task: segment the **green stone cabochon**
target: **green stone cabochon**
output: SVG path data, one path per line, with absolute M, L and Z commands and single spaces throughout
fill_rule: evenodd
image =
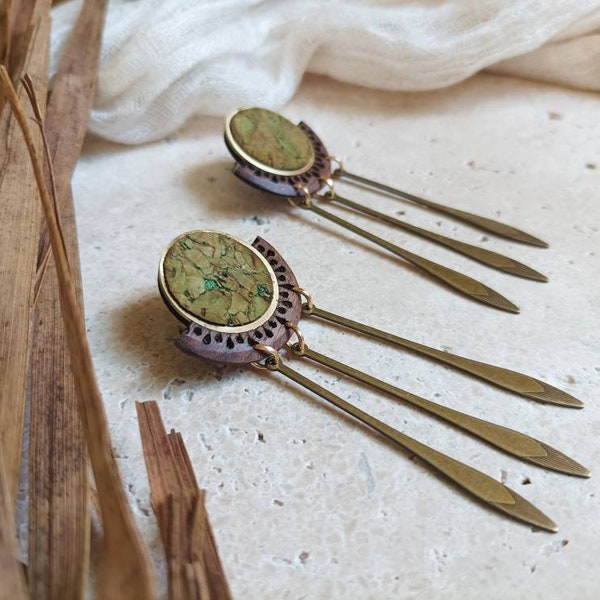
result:
M 314 159 L 314 153 L 313 148 L 308 137 L 300 128 L 281 116 L 268 110 L 259 108 L 252 108 L 239 111 L 230 119 L 230 129 L 232 137 L 241 149 L 250 157 L 262 165 L 280 171 L 296 172 L 310 167 Z
M 167 251 L 163 263 L 163 275 L 167 291 L 182 309 L 205 323 L 227 327 L 243 326 L 259 319 L 270 307 L 274 292 L 271 271 L 254 251 L 227 235 L 214 232 L 199 231 L 179 236 Z

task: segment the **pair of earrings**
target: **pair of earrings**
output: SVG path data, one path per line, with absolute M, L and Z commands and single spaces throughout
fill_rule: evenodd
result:
M 181 350 L 201 358 L 228 363 L 243 363 L 278 373 L 299 384 L 417 456 L 477 498 L 515 518 L 554 532 L 556 524 L 522 497 L 498 481 L 406 435 L 350 403 L 290 367 L 280 352 L 286 349 L 291 356 L 310 361 L 419 408 L 516 457 L 542 467 L 575 476 L 589 477 L 588 469 L 547 444 L 525 434 L 440 405 L 403 390 L 310 348 L 299 325 L 301 319 L 314 319 L 421 354 L 520 395 L 544 403 L 581 408 L 584 404 L 565 392 L 527 375 L 432 348 L 321 309 L 298 283 L 286 260 L 266 241 L 258 237 L 251 245 L 226 234 L 210 231 L 192 231 L 178 236 L 165 250 L 159 266 L 159 288 L 166 305 L 187 327 L 175 342 Z M 506 298 L 478 281 L 417 255 L 359 227 L 318 205 L 322 202 L 332 202 L 419 235 L 507 273 L 543 282 L 546 277 L 524 264 L 494 252 L 439 235 L 377 211 L 337 194 L 333 180 L 344 179 L 430 208 L 511 240 L 543 247 L 546 243 L 512 226 L 423 199 L 346 171 L 339 160 L 330 156 L 319 138 L 304 122 L 296 126 L 276 113 L 258 108 L 240 110 L 226 120 L 225 142 L 237 163 L 233 172 L 248 184 L 289 199 L 294 206 L 308 210 L 363 237 L 421 268 L 439 281 L 480 302 L 513 313 L 519 309 Z
M 289 366 L 279 352 L 286 347 L 293 356 L 309 360 L 418 407 L 519 458 L 546 468 L 577 476 L 589 477 L 589 470 L 547 444 L 524 434 L 437 404 L 398 388 L 313 350 L 304 339 L 299 323 L 302 318 L 311 318 L 345 327 L 357 333 L 421 353 L 531 399 L 563 406 L 583 407 L 580 401 L 548 384 L 523 374 L 430 348 L 324 310 L 316 306 L 310 294 L 300 287 L 293 272 L 280 254 L 265 240 L 258 238 L 250 245 L 227 234 L 210 231 L 192 231 L 179 236 L 169 244 L 161 259 L 159 269 L 159 288 L 166 305 L 187 327 L 175 342 L 183 351 L 201 358 L 228 363 L 244 363 L 279 373 L 314 393 L 417 456 L 470 493 L 495 508 L 513 517 L 547 530 L 556 531 L 557 527 L 552 520 L 504 484 L 404 434 L 346 401 Z
M 329 155 L 323 143 L 310 127 L 302 122 L 297 126 L 276 113 L 260 108 L 250 108 L 237 111 L 226 120 L 225 142 L 236 163 L 234 174 L 250 185 L 274 194 L 287 197 L 294 206 L 310 211 L 353 232 L 418 267 L 436 280 L 477 301 L 508 312 L 518 313 L 519 309 L 514 303 L 486 285 L 470 277 L 411 252 L 362 228 L 321 207 L 322 203 L 335 203 L 356 212 L 418 235 L 495 269 L 514 275 L 538 281 L 548 281 L 545 276 L 528 266 L 501 254 L 426 230 L 341 196 L 335 189 L 334 180 L 341 179 L 391 195 L 442 213 L 489 232 L 520 242 L 547 248 L 545 242 L 516 228 L 494 220 L 442 205 L 407 193 L 347 171 L 340 160 Z

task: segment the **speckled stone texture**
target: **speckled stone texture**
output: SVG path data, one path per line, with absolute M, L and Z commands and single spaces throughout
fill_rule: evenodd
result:
M 125 490 L 161 579 L 161 597 L 166 597 L 165 568 L 143 460 L 134 401 L 158 399 L 166 426 L 181 430 L 201 486 L 207 490 L 207 507 L 232 592 L 238 599 L 453 599 L 594 600 L 600 596 L 597 556 L 600 552 L 600 384 L 600 200 L 600 98 L 592 94 L 482 74 L 456 87 L 424 94 L 383 93 L 308 76 L 295 99 L 281 111 L 291 122 L 306 121 L 349 169 L 450 205 L 512 223 L 551 243 L 547 250 L 505 241 L 415 206 L 339 183 L 340 192 L 432 230 L 513 256 L 550 277 L 548 283 L 519 279 L 482 266 L 427 241 L 356 215 L 350 218 L 413 251 L 480 279 L 521 306 L 521 315 L 510 315 L 464 299 L 406 264 L 277 197 L 250 188 L 231 174 L 232 161 L 223 143 L 223 120 L 198 118 L 173 137 L 156 144 L 130 148 L 89 138 L 74 179 L 84 282 L 87 328 Z M 427 398 L 528 433 L 577 459 L 594 473 L 590 480 L 571 478 L 519 462 L 419 412 L 291 358 L 298 369 L 405 432 L 503 481 L 552 517 L 561 528 L 555 535 L 535 530 L 485 508 L 443 481 L 418 461 L 279 376 L 242 366 L 222 366 L 183 355 L 173 344 L 179 325 L 160 299 L 155 278 L 162 251 L 175 236 L 193 228 L 222 230 L 250 242 L 259 234 L 276 247 L 322 307 L 439 348 L 522 371 L 558 386 L 587 403 L 583 411 L 540 405 L 418 357 L 309 320 L 302 327 L 311 346 Z

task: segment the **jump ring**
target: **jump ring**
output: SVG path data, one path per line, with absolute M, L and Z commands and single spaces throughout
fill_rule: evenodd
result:
M 264 363 L 257 362 L 253 362 L 252 365 L 256 368 L 261 369 L 265 369 L 273 371 L 278 370 L 281 364 L 281 359 L 279 353 L 271 346 L 264 344 L 257 343 L 252 347 L 256 350 L 266 355 L 267 357 Z
M 302 183 L 298 183 L 293 186 L 298 190 L 302 191 L 304 195 L 304 200 L 296 206 L 302 208 L 310 208 L 312 205 L 312 198 L 307 186 L 300 184 Z
M 292 330 L 296 336 L 298 341 L 294 344 L 288 344 L 294 353 L 299 356 L 304 356 L 306 347 L 304 337 L 299 327 L 295 324 L 290 322 L 286 322 L 285 327 Z
M 338 168 L 333 171 L 333 177 L 337 177 L 341 176 L 344 172 L 344 165 L 342 161 L 342 160 L 335 156 L 334 156 L 329 155 L 325 158 L 331 162 L 333 162 L 337 163 L 337 167 Z
M 319 199 L 332 200 L 335 196 L 335 191 L 333 181 L 331 177 L 323 178 L 325 177 L 319 177 L 319 179 L 328 189 L 326 193 L 319 196 L 318 195 Z
M 295 286 L 292 290 L 302 296 L 306 299 L 306 304 L 303 305 L 303 312 L 310 315 L 314 309 L 314 303 L 311 295 L 306 292 L 303 288 Z

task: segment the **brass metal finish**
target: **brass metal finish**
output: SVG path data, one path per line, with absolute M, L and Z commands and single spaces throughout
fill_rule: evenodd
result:
M 215 323 L 201 324 L 188 318 L 189 329 L 177 341 L 180 348 L 195 355 L 223 362 L 251 363 L 255 368 L 277 372 L 305 388 L 420 458 L 466 491 L 493 507 L 517 519 L 550 531 L 557 531 L 556 524 L 526 500 L 495 479 L 408 436 L 343 399 L 288 366 L 279 353 L 286 343 L 293 353 L 408 403 L 454 425 L 512 455 L 542 467 L 581 477 L 590 477 L 589 471 L 577 462 L 548 445 L 525 434 L 430 401 L 310 349 L 298 324 L 301 314 L 314 316 L 328 322 L 422 354 L 458 368 L 500 386 L 536 400 L 581 407 L 582 403 L 561 391 L 533 378 L 502 368 L 443 352 L 317 308 L 310 294 L 298 286 L 297 280 L 284 260 L 264 239 L 256 238 L 251 247 L 232 237 L 242 245 L 236 249 L 252 266 L 251 274 L 259 271 L 264 279 L 254 277 L 250 286 L 240 274 L 236 280 L 246 290 L 268 285 L 269 279 L 279 291 L 281 301 L 271 313 L 273 318 L 265 324 L 252 313 L 252 330 L 224 335 Z M 295 205 L 331 220 L 402 257 L 471 297 L 506 310 L 516 307 L 478 282 L 413 254 L 361 229 L 317 206 L 307 187 L 300 187 Z M 159 286 L 168 306 L 176 303 L 179 296 L 187 297 L 187 278 L 196 279 L 196 270 L 200 271 L 199 289 L 206 294 L 216 286 L 206 284 L 212 274 L 203 261 L 204 253 L 196 254 L 184 265 L 182 274 L 170 288 L 166 283 L 164 270 L 169 267 L 171 280 L 179 276 L 177 256 L 168 263 L 162 258 Z M 220 325 L 219 315 L 233 313 L 226 301 L 223 311 L 219 303 L 213 320 Z M 207 246 L 217 252 L 218 248 L 229 249 L 228 243 L 208 239 Z M 227 276 L 233 279 L 239 261 L 236 257 Z M 228 249 L 219 255 L 229 269 Z M 179 305 L 175 316 L 188 317 Z M 335 199 L 332 182 L 325 180 L 326 185 Z M 270 302 L 260 306 L 260 311 L 271 310 Z M 192 248 L 186 246 L 184 259 Z M 255 252 L 262 261 L 254 261 Z M 254 253 L 248 256 L 246 246 Z
M 421 228 L 404 221 L 375 210 L 334 193 L 326 196 L 327 200 L 336 202 L 348 208 L 385 222 L 442 245 L 488 266 L 513 275 L 538 281 L 547 282 L 547 277 L 528 266 L 513 259 L 502 255 L 496 252 L 444 236 Z
M 410 194 L 392 187 L 354 174 L 339 167 L 333 175 L 339 178 L 345 178 L 361 185 L 372 188 L 428 208 L 454 217 L 460 220 L 497 235 L 528 244 L 545 248 L 549 245 L 540 239 L 509 225 L 491 219 L 439 204 L 430 200 Z
M 225 131 L 226 144 L 238 163 L 234 173 L 250 184 L 282 196 L 287 196 L 290 203 L 304 209 L 309 210 L 365 238 L 423 270 L 439 281 L 481 303 L 509 312 L 518 313 L 520 308 L 503 296 L 475 279 L 413 253 L 316 206 L 312 198 L 336 200 L 344 203 L 344 198 L 336 197 L 333 176 L 353 178 L 352 174 L 348 174 L 339 160 L 327 154 L 320 140 L 303 124 L 296 126 L 283 117 L 266 109 L 250 108 L 239 110 L 227 119 Z M 469 256 L 486 264 L 513 274 L 538 280 L 545 280 L 545 276 L 522 264 L 487 250 L 474 247 L 419 228 L 379 213 L 371 209 L 354 204 L 354 209 L 404 228 Z M 313 154 L 309 156 L 301 148 L 294 145 L 298 140 L 311 146 Z M 244 124 L 238 132 L 240 139 L 236 140 L 235 127 L 236 119 L 241 119 Z M 298 171 L 296 160 L 308 160 Z M 289 196 L 301 197 L 294 202 L 289 200 Z M 332 174 L 333 164 L 337 164 L 337 170 Z M 365 179 L 363 183 L 378 184 Z
M 314 302 L 312 296 L 306 292 L 303 288 L 295 287 L 291 290 L 302 296 L 306 300 L 306 304 L 303 305 L 303 312 L 306 314 L 311 314 L 314 307 Z
M 582 408 L 584 403 L 565 392 L 535 378 L 504 368 L 463 357 L 429 347 L 321 309 L 313 305 L 311 309 L 304 312 L 311 315 L 383 341 L 411 350 L 462 370 L 494 384 L 523 396 L 537 401 L 576 408 Z
M 225 133 L 225 137 L 228 143 L 242 159 L 248 163 L 261 169 L 271 174 L 277 175 L 290 176 L 302 174 L 309 170 L 313 165 L 315 158 L 314 150 L 307 135 L 303 132 L 301 128 L 279 115 L 265 109 L 261 109 L 264 113 L 269 113 L 275 116 L 306 139 L 306 145 L 311 148 L 311 153 L 306 163 L 299 168 L 287 170 L 283 169 L 278 169 L 264 161 L 259 160 L 239 144 L 232 130 L 232 122 L 239 114 L 251 109 L 244 108 L 235 111 L 226 118 Z
M 226 333 L 236 333 L 250 331 L 262 325 L 270 319 L 277 306 L 279 298 L 279 291 L 275 273 L 264 256 L 251 245 L 233 236 L 209 230 L 198 230 L 182 233 L 171 241 L 162 254 L 159 265 L 158 282 L 161 295 L 170 308 L 187 323 L 195 323 L 202 326 L 208 326 L 215 331 Z M 267 310 L 257 319 L 244 325 L 236 326 L 217 325 L 212 323 L 208 323 L 182 306 L 180 301 L 172 294 L 166 281 L 165 268 L 165 261 L 169 252 L 178 241 L 192 234 L 224 235 L 245 248 L 255 256 L 262 264 L 271 282 L 273 293 L 273 297 Z
M 345 172 L 344 165 L 344 164 L 341 159 L 337 157 L 332 155 L 328 155 L 326 158 L 331 162 L 329 163 L 337 163 L 337 168 L 333 173 L 333 175 L 338 176 Z
M 540 511 L 505 485 L 487 475 L 436 450 L 402 433 L 358 408 L 289 367 L 280 360 L 275 360 L 271 356 L 265 360 L 264 366 L 271 371 L 276 371 L 327 401 L 418 457 L 462 488 L 489 505 L 517 519 L 552 532 L 558 531 L 557 525 Z
M 290 204 L 295 207 L 307 208 L 312 206 L 312 196 L 306 185 L 298 184 L 293 185 L 297 190 L 301 191 L 304 197 L 296 203 L 294 199 L 288 198 Z
M 387 383 L 356 369 L 310 349 L 302 340 L 292 346 L 292 351 L 299 356 L 303 356 L 315 362 L 359 381 L 378 390 L 394 396 L 462 429 L 512 455 L 540 466 L 571 475 L 590 477 L 590 471 L 567 456 L 544 443 L 522 433 L 466 414 L 433 402 Z
M 506 298 L 485 285 L 470 277 L 419 256 L 411 252 L 358 227 L 352 223 L 311 203 L 305 202 L 299 207 L 310 211 L 343 227 L 413 264 L 449 286 L 469 297 L 484 304 L 509 312 L 518 313 L 520 309 Z
M 303 356 L 306 348 L 307 348 L 303 335 L 300 329 L 296 324 L 289 322 L 288 321 L 285 325 L 287 328 L 292 330 L 295 334 L 298 341 L 292 344 L 288 341 L 288 346 L 292 348 L 293 352 L 299 356 Z
M 272 366 L 273 367 L 279 367 L 281 360 L 279 352 L 272 347 L 268 345 L 264 344 L 256 344 L 252 347 L 256 350 L 263 353 L 267 358 L 264 364 L 257 362 L 251 363 L 254 368 L 261 369 L 273 370 Z

